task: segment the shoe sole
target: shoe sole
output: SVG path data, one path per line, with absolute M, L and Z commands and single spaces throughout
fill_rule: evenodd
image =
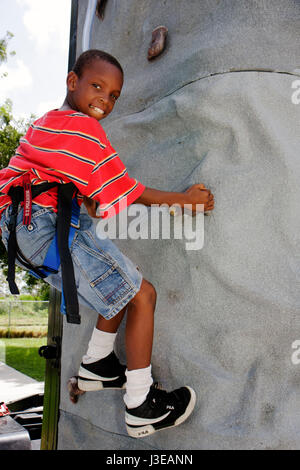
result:
M 124 382 L 120 384 L 121 376 L 112 377 L 108 378 L 97 375 L 85 369 L 81 366 L 79 370 L 78 382 L 78 386 L 80 390 L 87 391 L 95 391 L 107 389 L 111 390 L 115 389 L 120 390 L 125 388 L 126 379 L 124 375 Z
M 119 386 L 115 385 L 115 379 L 113 384 L 109 384 L 109 380 L 104 382 L 99 380 L 85 380 L 84 378 L 78 377 L 78 388 L 83 391 L 89 391 L 110 390 L 120 390 L 125 389 L 126 385 L 126 381 L 122 386 Z
M 157 429 L 155 429 L 152 425 L 148 425 L 142 426 L 138 428 L 133 428 L 127 425 L 126 426 L 127 431 L 130 436 L 134 438 L 142 438 L 150 435 L 162 430 L 171 428 L 179 425 L 186 421 L 193 411 L 196 403 L 196 393 L 191 387 L 187 386 L 186 387 L 190 392 L 191 396 L 190 401 L 184 413 L 179 417 L 177 419 L 174 424 Z

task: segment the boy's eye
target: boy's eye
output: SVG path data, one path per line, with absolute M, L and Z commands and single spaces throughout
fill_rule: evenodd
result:
M 99 84 L 95 84 L 94 82 L 93 87 L 95 87 L 97 89 L 101 89 L 101 86 Z
M 118 96 L 117 96 L 113 94 L 111 95 L 115 102 L 118 98 Z

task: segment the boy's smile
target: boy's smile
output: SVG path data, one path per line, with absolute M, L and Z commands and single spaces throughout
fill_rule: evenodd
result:
M 108 116 L 113 109 L 116 101 L 120 95 L 123 84 L 123 77 L 121 71 L 115 66 L 103 60 L 96 59 L 90 64 L 85 66 L 80 79 L 76 73 L 72 71 L 68 74 L 67 81 L 68 90 L 67 103 L 71 108 L 84 113 L 98 120 L 98 121 Z

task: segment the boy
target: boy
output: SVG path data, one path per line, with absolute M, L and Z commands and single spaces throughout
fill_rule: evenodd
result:
M 115 58 L 100 50 L 89 50 L 80 55 L 72 71 L 67 76 L 67 95 L 62 107 L 48 113 L 32 125 L 24 138 L 20 139 L 20 144 L 8 167 L 0 172 L 0 208 L 2 212 L 1 223 L 3 242 L 7 247 L 10 198 L 7 194 L 11 186 L 21 185 L 24 177 L 29 175 L 32 189 L 43 182 L 73 183 L 78 191 L 77 200 L 79 204 L 84 201 L 90 216 L 97 217 L 96 210 L 99 203 L 100 216 L 108 217 L 116 213 L 123 207 L 132 203 L 153 204 L 192 204 L 195 209 L 197 204 L 204 204 L 204 211 L 214 209 L 214 197 L 204 185 L 194 185 L 183 193 L 167 192 L 147 188 L 127 174 L 126 169 L 108 140 L 99 122 L 112 112 L 123 85 L 123 70 Z M 156 292 L 153 286 L 144 279 L 133 263 L 124 256 L 110 240 L 100 240 L 96 237 L 94 225 L 87 214 L 80 214 L 80 227 L 76 232 L 70 249 L 73 261 L 78 295 L 80 303 L 96 310 L 99 316 L 79 370 L 79 387 L 84 390 L 99 390 L 105 388 L 126 388 L 124 399 L 126 406 L 125 420 L 129 436 L 142 437 L 168 427 L 180 424 L 190 415 L 195 405 L 195 392 L 187 386 L 169 393 L 158 388 L 153 382 L 151 371 L 151 360 Z M 57 187 L 35 197 L 32 206 L 31 221 L 27 225 L 23 223 L 23 208 L 18 214 L 16 231 L 19 245 L 25 258 L 36 265 L 42 265 L 55 232 L 57 207 Z M 114 340 L 126 310 L 127 315 L 126 324 L 126 349 L 127 367 L 120 364 L 114 352 Z M 46 280 L 61 291 L 61 271 L 56 274 L 50 274 Z

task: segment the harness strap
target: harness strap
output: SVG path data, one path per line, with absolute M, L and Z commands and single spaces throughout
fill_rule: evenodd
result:
M 19 294 L 18 288 L 15 282 L 15 259 L 17 258 L 20 263 L 24 265 L 27 269 L 31 269 L 36 275 L 43 278 L 46 277 L 40 270 L 44 266 L 34 266 L 25 256 L 21 251 L 18 245 L 16 235 L 16 224 L 19 204 L 24 200 L 24 192 L 23 187 L 19 186 L 15 187 L 11 187 L 8 193 L 12 200 L 11 213 L 8 226 L 10 233 L 8 241 L 8 274 L 7 279 L 11 293 L 14 294 Z M 32 187 L 32 199 L 43 192 L 52 188 L 58 185 L 58 183 L 43 183 L 39 185 Z
M 24 196 L 24 200 L 23 221 L 23 225 L 29 226 L 27 225 L 29 225 L 31 221 L 32 205 L 32 199 L 31 184 L 30 177 L 29 173 L 26 173 L 23 178 Z
M 69 245 L 68 241 L 71 223 L 72 207 L 72 198 L 74 191 L 74 187 L 73 182 L 58 186 L 58 205 L 57 228 L 57 238 L 58 250 L 60 255 L 62 278 L 62 284 L 64 300 L 66 307 L 67 321 L 70 323 L 80 324 L 80 320 L 78 300 L 77 291 L 75 281 L 74 268 L 72 258 L 69 249 Z
M 19 294 L 18 288 L 15 282 L 15 260 L 17 248 L 16 235 L 16 222 L 17 212 L 19 204 L 21 197 L 22 188 L 16 188 L 12 191 L 14 191 L 14 198 L 12 198 L 11 214 L 8 227 L 10 234 L 8 241 L 8 274 L 7 279 L 11 293 L 14 294 Z M 10 190 L 11 194 L 13 192 Z
M 51 273 L 57 273 L 60 259 L 62 274 L 62 293 L 63 299 L 66 304 L 66 308 L 67 322 L 80 324 L 80 319 L 77 292 L 74 273 L 74 269 L 68 243 L 72 213 L 72 198 L 75 188 L 73 183 L 62 184 L 56 183 L 44 183 L 31 187 L 30 195 L 28 195 L 28 187 L 26 179 L 23 186 L 11 187 L 8 193 L 12 200 L 12 205 L 8 228 L 10 232 L 8 243 L 8 273 L 7 280 L 12 294 L 19 294 L 18 288 L 15 282 L 15 259 L 17 258 L 20 263 L 38 277 L 44 278 Z M 34 266 L 25 256 L 21 251 L 18 245 L 16 235 L 16 225 L 19 203 L 27 199 L 31 207 L 31 199 L 33 199 L 43 192 L 47 191 L 58 185 L 58 202 L 57 225 L 56 237 L 59 255 L 58 262 L 54 267 L 47 264 L 44 259 L 44 264 L 40 266 Z M 30 221 L 32 211 L 27 209 L 25 219 L 22 220 Z M 74 237 L 74 231 L 72 227 L 72 234 Z M 77 204 L 79 216 L 79 207 Z
M 57 272 L 61 263 L 60 262 L 60 257 L 58 249 L 57 234 L 53 239 L 49 247 L 46 255 L 44 261 L 44 265 L 46 268 L 43 272 L 47 277 L 50 273 Z M 80 207 L 77 202 L 75 197 L 72 202 L 72 218 L 71 225 L 69 231 L 68 244 L 70 249 L 75 234 L 78 223 L 80 212 Z M 61 305 L 61 313 L 67 315 L 65 300 L 62 288 Z M 37 277 L 35 273 L 31 272 L 31 274 Z

